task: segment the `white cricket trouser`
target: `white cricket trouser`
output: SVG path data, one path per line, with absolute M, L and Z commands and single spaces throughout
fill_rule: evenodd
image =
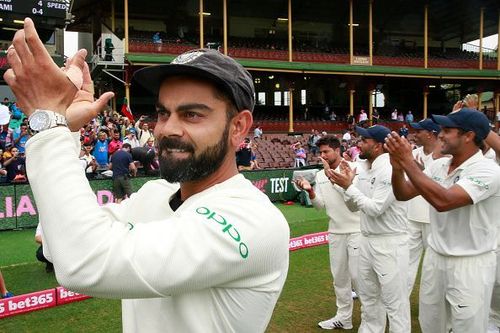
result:
M 358 266 L 358 292 L 363 308 L 361 316 L 362 320 L 358 333 L 385 333 L 386 319 L 386 313 L 389 318 L 389 332 L 406 333 L 411 332 L 410 317 L 410 308 L 408 292 L 408 262 L 409 258 L 407 240 L 407 235 L 396 235 L 392 236 L 361 236 Z
M 489 321 L 493 323 L 498 327 L 500 327 L 500 248 L 497 248 L 496 253 L 495 251 L 497 264 L 496 271 L 496 278 L 494 284 L 492 295 L 490 314 Z
M 409 260 L 408 283 L 408 294 L 411 295 L 413 289 L 417 274 L 423 250 L 427 248 L 427 238 L 429 234 L 430 230 L 430 224 L 408 220 L 408 238 Z
M 357 276 L 358 264 L 360 233 L 337 234 L 329 233 L 329 245 L 330 267 L 333 278 L 333 284 L 336 297 L 336 302 L 337 310 L 336 317 L 340 320 L 350 322 L 352 321 L 353 300 L 351 291 L 353 286 L 357 290 Z
M 440 255 L 428 247 L 424 258 L 420 288 L 419 319 L 422 332 L 427 333 L 444 333 L 451 322 L 452 333 L 478 333 L 487 331 L 488 317 L 490 307 L 491 297 L 496 271 L 496 259 L 494 251 L 475 256 L 464 256 L 456 257 Z

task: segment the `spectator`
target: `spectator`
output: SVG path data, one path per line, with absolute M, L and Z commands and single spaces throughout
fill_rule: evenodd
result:
M 254 142 L 251 142 L 251 169 L 261 169 L 261 167 L 259 165 L 256 155 L 258 144 Z
M 137 136 L 139 140 L 140 146 L 144 146 L 150 137 L 154 137 L 153 133 L 149 128 L 149 124 L 143 120 L 147 118 L 143 115 L 144 116 L 141 116 L 139 120 L 136 122 L 135 127 L 137 131 Z
M 130 175 L 135 176 L 137 172 L 137 169 L 133 161 L 131 153 L 131 148 L 130 144 L 125 143 L 121 148 L 111 156 L 110 164 L 110 168 L 113 172 L 113 192 L 115 199 L 115 203 L 120 203 L 124 199 L 129 197 L 132 193 L 132 188 L 130 182 Z
M 308 140 L 308 144 L 310 153 L 315 157 L 318 152 L 318 148 L 316 144 L 316 143 L 321 137 L 318 130 L 312 130 L 312 134 L 310 136 Z
M 395 108 L 391 114 L 391 120 L 393 121 L 397 121 L 398 119 L 398 112 L 396 108 Z
M 35 242 L 39 244 L 39 246 L 36 252 L 36 256 L 37 260 L 46 264 L 45 270 L 48 274 L 54 272 L 54 268 L 53 264 L 49 259 L 51 258 L 46 258 L 46 257 L 43 250 L 43 236 L 42 227 L 40 223 L 38 223 L 35 234 Z
M 108 155 L 111 156 L 117 151 L 121 149 L 123 143 L 122 142 L 120 139 L 120 135 L 119 131 L 116 130 L 112 132 L 112 139 L 108 144 Z
M 104 60 L 107 61 L 114 61 L 112 53 L 115 47 L 114 46 L 111 38 L 106 38 L 105 41 L 105 47 L 104 45 L 105 55 Z
M 368 116 L 365 111 L 364 109 L 361 109 L 358 120 L 359 123 L 364 122 L 368 120 Z
M 402 126 L 399 130 L 399 135 L 403 137 L 408 137 L 409 131 L 406 124 L 404 122 Z
M 25 118 L 26 118 L 21 109 L 17 107 L 17 103 L 15 102 L 13 103 L 12 103 L 10 107 L 11 115 L 11 119 L 9 123 L 9 128 L 11 128 L 14 132 L 19 131 L 20 126 L 23 122 Z
M 160 32 L 155 32 L 152 37 L 153 43 L 156 44 L 162 44 L 162 39 L 160 35 Z
M 2 274 L 0 270 L 0 294 L 1 298 L 9 298 L 14 296 L 14 294 L 13 293 L 8 291 L 6 288 L 5 282 Z
M 136 134 L 136 129 L 133 127 L 132 127 L 128 129 L 124 138 L 123 143 L 127 143 L 131 145 L 132 149 L 140 146 L 139 140 L 137 139 Z
M 80 158 L 82 160 L 85 162 L 85 171 L 87 175 L 90 175 L 95 174 L 98 166 L 95 156 L 91 154 L 93 147 L 91 143 L 84 143 L 82 146 L 82 152 Z
M 348 130 L 353 130 L 355 125 L 355 119 L 354 115 L 349 114 L 347 118 Z
M 121 120 L 121 124 L 120 131 L 121 137 L 124 140 L 129 130 L 133 128 L 135 129 L 131 122 L 130 123 L 130 119 L 126 117 L 121 117 L 120 122 Z M 133 149 L 133 146 L 132 147 Z
M 0 183 L 3 183 L 7 182 L 7 171 L 4 166 L 3 163 L 3 149 L 0 149 Z
M 97 169 L 100 170 L 107 170 L 108 168 L 109 157 L 108 156 L 108 143 L 107 136 L 106 132 L 102 131 L 100 131 L 98 135 L 98 139 L 94 147 L 93 154 L 96 160 L 98 166 Z
M 261 124 L 257 124 L 254 130 L 254 139 L 261 139 L 262 135 L 263 135 L 263 131 L 260 125 Z
M 402 112 L 400 112 L 402 111 L 398 112 L 397 117 L 397 121 L 400 122 L 404 122 L 404 117 Z
M 20 126 L 20 131 L 18 132 L 14 132 L 13 135 L 13 141 L 14 145 L 22 156 L 25 152 L 25 145 L 28 140 L 31 136 L 30 131 L 29 133 L 28 125 L 24 123 L 23 122 Z
M 299 168 L 306 165 L 306 152 L 301 143 L 299 141 L 291 145 L 292 150 L 294 151 L 295 157 L 294 168 Z
M 350 130 L 345 130 L 343 135 L 342 140 L 348 142 L 346 143 L 350 143 L 351 139 L 351 135 L 349 131 Z
M 252 169 L 251 160 L 252 151 L 251 150 L 251 143 L 249 138 L 245 138 L 243 143 L 241 143 L 236 153 L 236 160 L 237 166 L 239 171 L 250 170 Z
M 408 124 L 414 121 L 414 117 L 411 110 L 409 111 L 408 112 L 406 116 L 406 123 L 408 123 Z
M 11 156 L 4 161 L 4 165 L 7 171 L 7 182 L 20 181 L 26 181 L 25 174 L 25 158 L 20 155 L 18 148 L 12 146 L 9 151 Z
M 372 112 L 372 121 L 373 125 L 374 125 L 378 124 L 380 117 L 378 110 L 375 107 Z
M 332 121 L 336 121 L 337 117 L 336 113 L 335 113 L 333 109 L 330 114 L 330 120 Z

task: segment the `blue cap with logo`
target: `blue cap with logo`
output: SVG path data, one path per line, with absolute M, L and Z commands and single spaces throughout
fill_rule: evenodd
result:
M 479 140 L 484 140 L 488 135 L 490 131 L 490 124 L 488 119 L 483 113 L 473 109 L 468 108 L 464 108 L 459 111 L 453 112 L 445 116 L 441 115 L 432 115 L 431 117 L 433 121 L 441 126 L 441 127 L 458 128 L 462 129 L 466 131 L 470 131 L 474 132 Z
M 386 127 L 381 125 L 375 125 L 365 129 L 365 128 L 357 126 L 356 127 L 356 132 L 365 138 L 375 139 L 374 140 L 380 143 L 384 143 L 387 136 L 391 131 Z
M 439 133 L 441 129 L 439 125 L 436 123 L 430 118 L 426 118 L 418 122 L 411 122 L 410 125 L 413 128 L 419 130 L 426 130 L 430 132 Z

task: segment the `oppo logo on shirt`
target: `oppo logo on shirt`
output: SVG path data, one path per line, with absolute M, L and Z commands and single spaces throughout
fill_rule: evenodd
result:
M 213 221 L 224 227 L 220 230 L 238 244 L 238 248 L 240 256 L 244 259 L 248 258 L 249 252 L 248 248 L 245 243 L 241 241 L 241 236 L 237 230 L 232 224 L 228 224 L 226 218 L 220 215 L 215 212 L 213 212 L 208 208 L 204 207 L 200 207 L 196 209 L 196 213 L 206 216 L 207 220 Z

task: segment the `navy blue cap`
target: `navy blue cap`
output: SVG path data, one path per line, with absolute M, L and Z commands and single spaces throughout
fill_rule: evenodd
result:
M 453 112 L 445 116 L 441 115 L 431 115 L 432 120 L 436 123 L 440 125 L 441 127 L 458 128 L 462 129 L 466 131 L 471 131 L 475 133 L 478 139 L 483 140 L 487 137 L 490 131 L 490 126 L 488 118 L 481 112 L 474 109 L 467 108 L 463 108 L 459 111 Z
M 139 83 L 145 88 L 157 96 L 162 83 L 167 77 L 179 75 L 205 78 L 217 84 L 227 92 L 239 111 L 246 110 L 253 111 L 255 103 L 255 93 L 252 76 L 244 67 L 233 59 L 215 50 L 205 49 L 196 49 L 184 53 L 178 56 L 169 64 L 146 67 L 135 72 L 133 76 L 134 80 Z
M 411 122 L 410 125 L 413 128 L 419 130 L 426 130 L 430 132 L 439 133 L 441 129 L 439 125 L 435 123 L 432 119 L 428 118 L 427 118 L 425 119 L 424 119 L 419 122 Z
M 391 131 L 386 127 L 381 125 L 375 125 L 370 127 L 365 129 L 365 128 L 357 126 L 355 128 L 357 133 L 365 138 L 375 139 L 374 140 L 380 143 L 384 143 L 387 136 Z

